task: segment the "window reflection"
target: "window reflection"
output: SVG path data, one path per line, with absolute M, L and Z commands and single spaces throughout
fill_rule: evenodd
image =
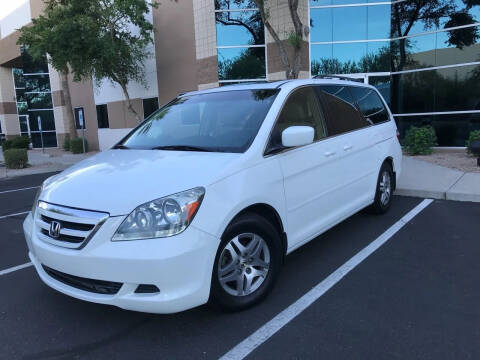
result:
M 333 8 L 333 41 L 352 40 L 363 40 L 367 39 L 367 6 L 356 7 L 343 7 Z
M 265 43 L 264 34 L 264 27 L 260 15 L 258 11 L 241 11 L 239 12 L 218 12 L 215 14 L 216 18 L 217 38 L 217 46 L 248 45 L 257 45 Z
M 240 9 L 249 9 L 258 8 L 253 0 L 215 0 L 215 9 L 217 10 Z
M 250 48 L 218 48 L 218 73 L 220 81 L 221 80 L 254 79 L 266 77 L 265 56 L 265 47 L 254 47 Z
M 390 29 L 391 9 L 391 5 L 378 5 L 374 6 L 368 6 L 368 39 L 386 39 L 390 37 Z
M 332 29 L 332 8 L 327 8 L 325 9 L 311 9 L 310 14 L 310 41 L 315 42 L 324 42 L 333 40 Z

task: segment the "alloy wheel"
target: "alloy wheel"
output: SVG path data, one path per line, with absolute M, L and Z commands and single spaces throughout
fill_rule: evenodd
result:
M 261 236 L 253 233 L 242 233 L 229 241 L 221 253 L 218 264 L 218 279 L 223 289 L 232 296 L 246 296 L 256 291 L 263 283 L 268 273 L 270 266 L 270 251 L 266 242 Z
M 383 206 L 387 205 L 390 199 L 392 190 L 391 187 L 391 177 L 389 172 L 385 170 L 382 174 L 381 179 L 379 185 L 380 197 L 380 201 Z

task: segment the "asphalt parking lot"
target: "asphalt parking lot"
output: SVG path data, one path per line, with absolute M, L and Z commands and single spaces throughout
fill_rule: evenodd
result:
M 233 350 L 250 339 L 254 333 L 308 293 L 329 279 L 347 262 L 380 238 L 387 241 L 345 273 L 309 306 L 250 348 L 247 359 L 480 359 L 480 204 L 435 200 L 406 222 L 395 233 L 389 230 L 421 203 L 423 199 L 396 197 L 390 212 L 382 217 L 360 212 L 288 256 L 276 287 L 266 301 L 255 307 L 240 313 L 224 313 L 206 306 L 171 315 L 155 315 L 131 312 L 108 306 L 89 303 L 71 298 L 52 290 L 42 283 L 30 265 L 19 269 L 15 267 L 29 262 L 21 227 L 25 213 L 31 206 L 36 188 L 48 174 L 0 181 L 0 359 L 216 359 L 228 354 L 235 358 L 242 358 Z

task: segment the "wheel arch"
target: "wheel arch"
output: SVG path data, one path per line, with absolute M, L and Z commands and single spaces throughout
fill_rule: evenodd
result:
M 287 236 L 283 222 L 281 217 L 277 210 L 272 206 L 268 204 L 264 203 L 255 203 L 244 208 L 235 215 L 230 221 L 226 227 L 224 231 L 237 219 L 241 216 L 249 213 L 253 213 L 258 215 L 264 218 L 272 224 L 278 230 L 281 237 L 282 247 L 283 253 L 283 257 L 285 257 L 287 250 L 288 245 Z

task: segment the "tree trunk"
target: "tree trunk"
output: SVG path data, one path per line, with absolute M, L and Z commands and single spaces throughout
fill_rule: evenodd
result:
M 64 96 L 66 110 L 66 118 L 68 133 L 71 139 L 77 138 L 77 133 L 73 113 L 74 113 L 72 105 L 70 91 L 68 81 L 68 71 L 59 71 L 60 76 L 61 84 Z
M 127 101 L 128 107 L 128 108 L 134 115 L 138 124 L 139 122 L 140 124 L 141 120 L 138 114 L 133 107 L 127 88 L 125 83 L 120 83 L 120 85 Z

